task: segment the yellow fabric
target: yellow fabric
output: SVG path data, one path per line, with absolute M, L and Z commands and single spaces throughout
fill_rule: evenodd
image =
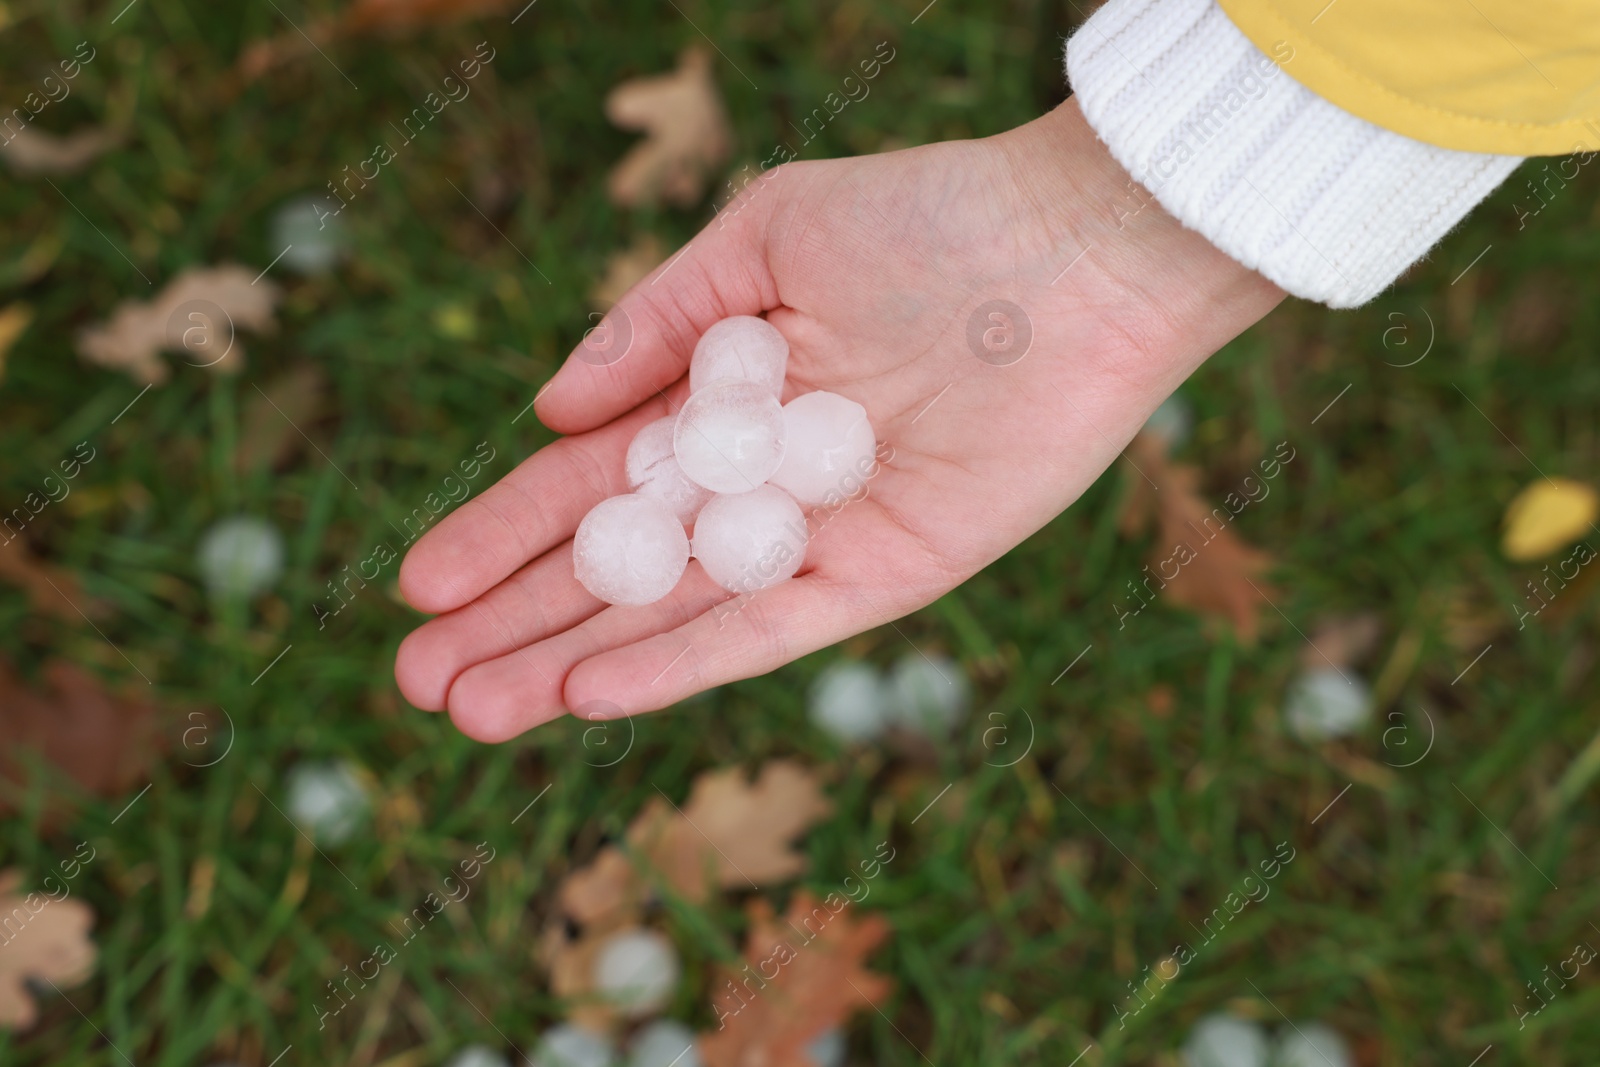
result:
M 1510 155 L 1557 155 L 1600 148 L 1600 0 L 1218 0 L 1230 20 L 1263 52 L 1279 57 L 1286 45 L 1294 56 L 1281 63 L 1283 71 L 1326 100 L 1374 124 L 1426 143 L 1457 150 Z

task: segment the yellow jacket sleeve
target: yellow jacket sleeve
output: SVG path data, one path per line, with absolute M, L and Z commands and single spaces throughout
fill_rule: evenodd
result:
M 1271 56 L 1292 48 L 1293 60 L 1283 68 L 1292 78 L 1322 98 L 1371 123 L 1422 142 L 1459 151 L 1508 155 L 1558 155 L 1600 148 L 1600 0 L 1219 0 L 1220 7 L 1255 46 Z

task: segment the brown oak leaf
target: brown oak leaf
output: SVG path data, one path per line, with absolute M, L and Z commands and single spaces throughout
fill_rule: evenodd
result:
M 632 287 L 651 273 L 665 258 L 665 252 L 660 241 L 655 235 L 646 233 L 628 247 L 612 254 L 607 262 L 605 275 L 591 291 L 590 298 L 593 305 L 601 311 L 608 310 Z
M 372 30 L 405 31 L 498 13 L 510 9 L 512 0 L 355 0 L 345 12 L 342 21 L 343 26 L 353 32 Z
M 657 879 L 691 901 L 704 902 L 715 888 L 755 887 L 795 877 L 805 870 L 806 858 L 792 848 L 792 842 L 831 810 L 814 773 L 792 760 L 774 760 L 764 765 L 752 783 L 739 766 L 701 773 L 681 808 L 662 797 L 653 798 L 632 821 L 625 835 L 626 849 L 608 845 L 589 866 L 573 873 L 559 893 L 564 912 L 580 924 L 598 922 L 615 910 L 635 907 L 643 898 L 650 879 Z
M 1156 537 L 1146 573 L 1151 577 L 1147 588 L 1173 603 L 1206 617 L 1228 621 L 1243 644 L 1252 644 L 1258 635 L 1262 610 L 1268 608 L 1275 591 L 1263 578 L 1275 563 L 1270 555 L 1244 542 L 1231 525 L 1235 517 L 1227 508 L 1210 504 L 1199 491 L 1201 472 L 1195 466 L 1170 461 L 1160 440 L 1141 432 L 1128 451 L 1141 470 L 1159 489 L 1149 494 L 1137 491 L 1129 498 L 1139 502 L 1131 511 L 1154 510 Z M 1119 523 L 1125 533 L 1142 525 L 1142 517 L 1125 510 Z
M 14 809 L 19 787 L 25 787 L 40 756 L 92 794 L 119 795 L 143 780 L 159 745 L 154 705 L 115 696 L 84 670 L 61 659 L 45 665 L 42 688 L 29 688 L 7 663 L 0 661 L 0 735 L 6 739 L 0 762 L 0 812 Z
M 626 81 L 614 88 L 605 100 L 605 112 L 610 121 L 622 129 L 643 131 L 648 135 L 613 167 L 606 186 L 613 202 L 626 207 L 668 203 L 687 208 L 702 197 L 710 171 L 729 160 L 733 138 L 724 106 L 711 74 L 711 55 L 703 48 L 691 47 L 682 54 L 678 68 L 671 73 Z
M 141 383 L 154 384 L 164 381 L 170 372 L 167 364 L 157 356 L 161 350 L 180 351 L 187 363 L 233 374 L 243 365 L 243 352 L 235 334 L 241 329 L 267 333 L 274 328 L 274 312 L 280 293 L 278 286 L 242 265 L 189 268 L 175 277 L 150 301 L 123 301 L 104 324 L 86 329 L 78 338 L 78 354 L 90 363 L 125 371 Z
M 59 987 L 72 987 L 87 979 L 94 971 L 98 950 L 88 935 L 95 916 L 91 908 L 81 901 L 38 893 L 18 894 L 20 877 L 16 871 L 0 872 L 0 925 L 4 930 L 0 947 L 0 1028 L 27 1029 L 36 1022 L 38 1009 L 27 983 L 31 980 L 42 980 Z
M 820 903 L 808 891 L 797 892 L 782 918 L 775 918 L 771 904 L 762 898 L 751 902 L 747 910 L 751 920 L 742 968 L 722 968 L 713 993 L 713 1006 L 720 1028 L 700 1036 L 699 1047 L 706 1067 L 816 1067 L 806 1048 L 823 1032 L 843 1025 L 853 1012 L 881 1004 L 893 987 L 888 977 L 865 969 L 866 958 L 890 935 L 889 921 L 878 913 L 856 916 L 848 899 L 833 894 Z
M 309 442 L 302 432 L 322 418 L 327 407 L 328 379 L 316 364 L 304 363 L 251 390 L 246 396 L 235 460 L 240 472 L 248 472 L 260 465 L 272 470 L 287 462 Z
M 551 993 L 565 1003 L 568 1021 L 598 1034 L 614 1030 L 624 1016 L 614 1001 L 605 998 L 598 993 L 595 980 L 596 958 L 608 939 L 621 932 L 638 929 L 637 912 L 612 914 L 605 923 L 577 931 L 558 918 L 547 924 L 539 939 L 536 957 L 549 972 Z
M 109 131 L 93 127 L 84 127 L 66 135 L 57 135 L 38 130 L 31 126 L 23 126 L 8 140 L 0 141 L 0 154 L 13 171 L 24 176 L 70 174 L 79 170 L 116 143 L 117 137 Z
M 106 605 L 83 594 L 75 577 L 72 573 L 47 562 L 33 553 L 24 540 L 19 539 L 0 545 L 0 581 L 17 586 L 26 593 L 33 610 L 75 624 L 102 617 L 107 613 Z

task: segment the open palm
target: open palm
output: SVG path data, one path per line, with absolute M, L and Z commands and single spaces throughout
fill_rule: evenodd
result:
M 535 409 L 545 424 L 570 435 L 539 452 L 433 529 L 406 555 L 401 591 L 420 611 L 441 612 L 402 643 L 395 670 L 403 693 L 420 708 L 449 711 L 461 730 L 480 740 L 501 741 L 570 710 L 596 717 L 659 709 L 712 686 L 758 674 L 927 604 L 1003 554 L 1070 504 L 1110 463 L 1149 413 L 1202 359 L 1271 307 L 1280 294 L 1135 195 L 1071 104 L 1006 135 L 860 158 L 787 165 L 753 183 L 705 231 L 622 298 L 597 335 L 616 349 L 580 348 L 542 392 Z M 682 404 L 689 357 L 700 334 L 721 317 L 762 312 L 792 344 L 784 399 L 819 388 L 838 392 L 867 407 L 884 459 L 859 496 L 839 508 L 812 510 L 806 559 L 796 579 L 737 598 L 716 586 L 694 561 L 670 596 L 648 607 L 606 607 L 573 577 L 571 537 L 596 501 L 627 491 L 622 458 L 637 429 Z

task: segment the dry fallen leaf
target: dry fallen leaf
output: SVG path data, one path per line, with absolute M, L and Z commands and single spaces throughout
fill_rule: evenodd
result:
M 1363 612 L 1350 615 L 1330 617 L 1319 622 L 1312 628 L 1308 643 L 1300 652 L 1301 665 L 1308 669 L 1318 669 L 1330 665 L 1336 668 L 1350 667 L 1365 657 L 1375 648 L 1382 633 L 1382 619 L 1376 612 Z
M 509 8 L 513 0 L 355 0 L 345 13 L 341 24 L 350 31 L 379 30 L 400 31 L 498 13 Z
M 1519 562 L 1529 562 L 1543 558 L 1576 542 L 1592 529 L 1592 525 L 1600 514 L 1600 497 L 1591 486 L 1569 478 L 1539 478 L 1518 493 L 1507 507 L 1504 518 L 1505 529 L 1502 546 L 1506 558 Z
M 794 841 L 831 810 L 831 804 L 822 796 L 814 773 L 789 759 L 765 763 L 754 782 L 748 782 L 742 768 L 732 767 L 700 774 L 681 808 L 660 797 L 653 798 L 634 820 L 626 840 L 667 883 L 689 900 L 703 902 L 716 887 L 752 887 L 792 878 L 805 871 L 806 858 L 791 847 Z
M 562 913 L 576 923 L 591 925 L 615 920 L 616 915 L 635 915 L 643 902 L 646 886 L 634 861 L 617 846 L 605 846 L 590 864 L 570 874 L 562 883 L 557 894 Z
M 301 431 L 314 425 L 322 416 L 326 407 L 327 378 L 316 364 L 305 363 L 295 367 L 247 393 L 235 459 L 239 470 L 246 473 L 261 465 L 270 470 L 282 466 L 308 443 Z
M 873 912 L 856 919 L 847 899 L 832 895 L 819 904 L 809 892 L 797 892 L 782 919 L 775 918 L 770 903 L 759 898 L 748 906 L 751 923 L 745 953 L 748 968 L 724 968 L 713 990 L 713 1007 L 720 1029 L 700 1036 L 699 1047 L 706 1067 L 816 1067 L 806 1048 L 822 1032 L 843 1025 L 854 1011 L 879 1005 L 893 988 L 889 978 L 864 968 L 866 958 L 891 932 L 886 918 Z M 844 901 L 835 909 L 826 901 Z
M 344 36 L 377 32 L 399 33 L 507 11 L 514 0 L 356 0 L 339 17 L 308 20 L 302 27 L 246 45 L 237 62 L 237 70 L 245 82 L 254 81 L 269 71 L 292 60 L 317 54 L 318 50 Z
M 663 262 L 666 253 L 655 234 L 646 233 L 628 247 L 612 254 L 608 260 L 605 275 L 590 292 L 591 304 L 600 311 L 609 310 L 630 289 Z
M 79 354 L 88 362 L 124 371 L 146 385 L 164 381 L 170 369 L 156 354 L 163 349 L 182 352 L 190 365 L 212 368 L 222 373 L 235 373 L 243 364 L 243 351 L 235 335 L 240 328 L 265 333 L 274 327 L 273 313 L 281 291 L 272 282 L 237 264 L 188 269 L 177 276 L 149 302 L 123 301 L 106 323 L 83 331 L 78 340 Z
M 42 688 L 29 688 L 9 665 L 0 660 L 0 735 L 7 740 L 0 752 L 0 812 L 14 810 L 16 798 L 34 776 L 40 756 L 88 791 L 99 795 L 119 795 L 144 779 L 158 746 L 155 707 L 140 701 L 123 699 L 106 690 L 96 679 L 72 663 L 57 659 L 44 666 Z
M 4 377 L 7 356 L 11 348 L 24 332 L 31 321 L 32 313 L 28 305 L 21 303 L 13 303 L 0 310 L 0 380 Z
M 710 172 L 730 158 L 733 140 L 726 113 L 711 74 L 710 54 L 700 47 L 691 47 L 682 54 L 678 68 L 672 73 L 626 81 L 612 90 L 605 102 L 605 115 L 619 128 L 644 131 L 647 137 L 633 148 L 612 168 L 607 185 L 609 196 L 616 204 L 627 207 L 668 203 L 688 207 L 702 197 Z
M 56 899 L 41 893 L 18 894 L 19 876 L 15 871 L 0 872 L 0 914 L 6 915 L 6 940 L 0 953 L 0 1028 L 27 1029 L 37 1021 L 37 1006 L 26 983 L 43 980 L 59 987 L 72 987 L 87 979 L 94 971 L 97 952 L 89 933 L 95 915 L 87 904 L 70 898 Z
M 91 127 L 78 129 L 62 137 L 38 130 L 31 126 L 23 126 L 7 141 L 0 141 L 0 154 L 15 173 L 26 176 L 70 174 L 80 170 L 95 158 L 116 143 L 117 137 L 107 130 Z
M 1471 655 L 1480 651 L 1505 624 L 1506 616 L 1498 605 L 1490 606 L 1481 602 L 1474 591 L 1463 586 L 1445 590 L 1438 600 L 1438 620 L 1445 640 L 1457 651 Z
M 581 930 L 574 930 L 560 918 L 550 922 L 541 935 L 536 952 L 537 957 L 549 973 L 551 994 L 566 1004 L 566 1017 L 570 1022 L 597 1033 L 612 1031 L 624 1016 L 615 1003 L 600 996 L 595 986 L 596 957 L 607 940 L 617 933 L 639 928 L 636 913 L 617 913 L 606 923 Z
M 1225 507 L 1214 507 L 1199 494 L 1200 470 L 1190 465 L 1170 462 L 1160 441 L 1141 433 L 1128 448 L 1142 471 L 1161 488 L 1153 493 L 1157 532 L 1147 572 L 1151 577 L 1149 588 L 1172 603 L 1230 623 L 1243 644 L 1253 644 L 1259 631 L 1260 615 L 1275 591 L 1262 577 L 1273 565 L 1272 557 L 1239 539 L 1231 524 L 1233 517 Z M 1125 530 L 1132 525 L 1126 510 L 1118 522 Z
M 831 810 L 813 773 L 796 762 L 776 759 L 763 766 L 754 782 L 748 782 L 742 769 L 735 766 L 700 774 L 681 808 L 657 796 L 632 821 L 625 836 L 628 850 L 608 845 L 589 866 L 573 873 L 558 895 L 565 913 L 579 923 L 596 923 L 642 902 L 650 878 L 657 878 L 691 901 L 704 902 L 715 888 L 755 887 L 794 877 L 805 870 L 806 858 L 791 847 L 796 839 Z
M 19 539 L 0 546 L 0 581 L 15 585 L 26 593 L 34 610 L 74 624 L 105 616 L 105 604 L 87 598 L 80 590 L 76 578 L 68 571 L 48 563 L 34 554 L 24 540 Z

